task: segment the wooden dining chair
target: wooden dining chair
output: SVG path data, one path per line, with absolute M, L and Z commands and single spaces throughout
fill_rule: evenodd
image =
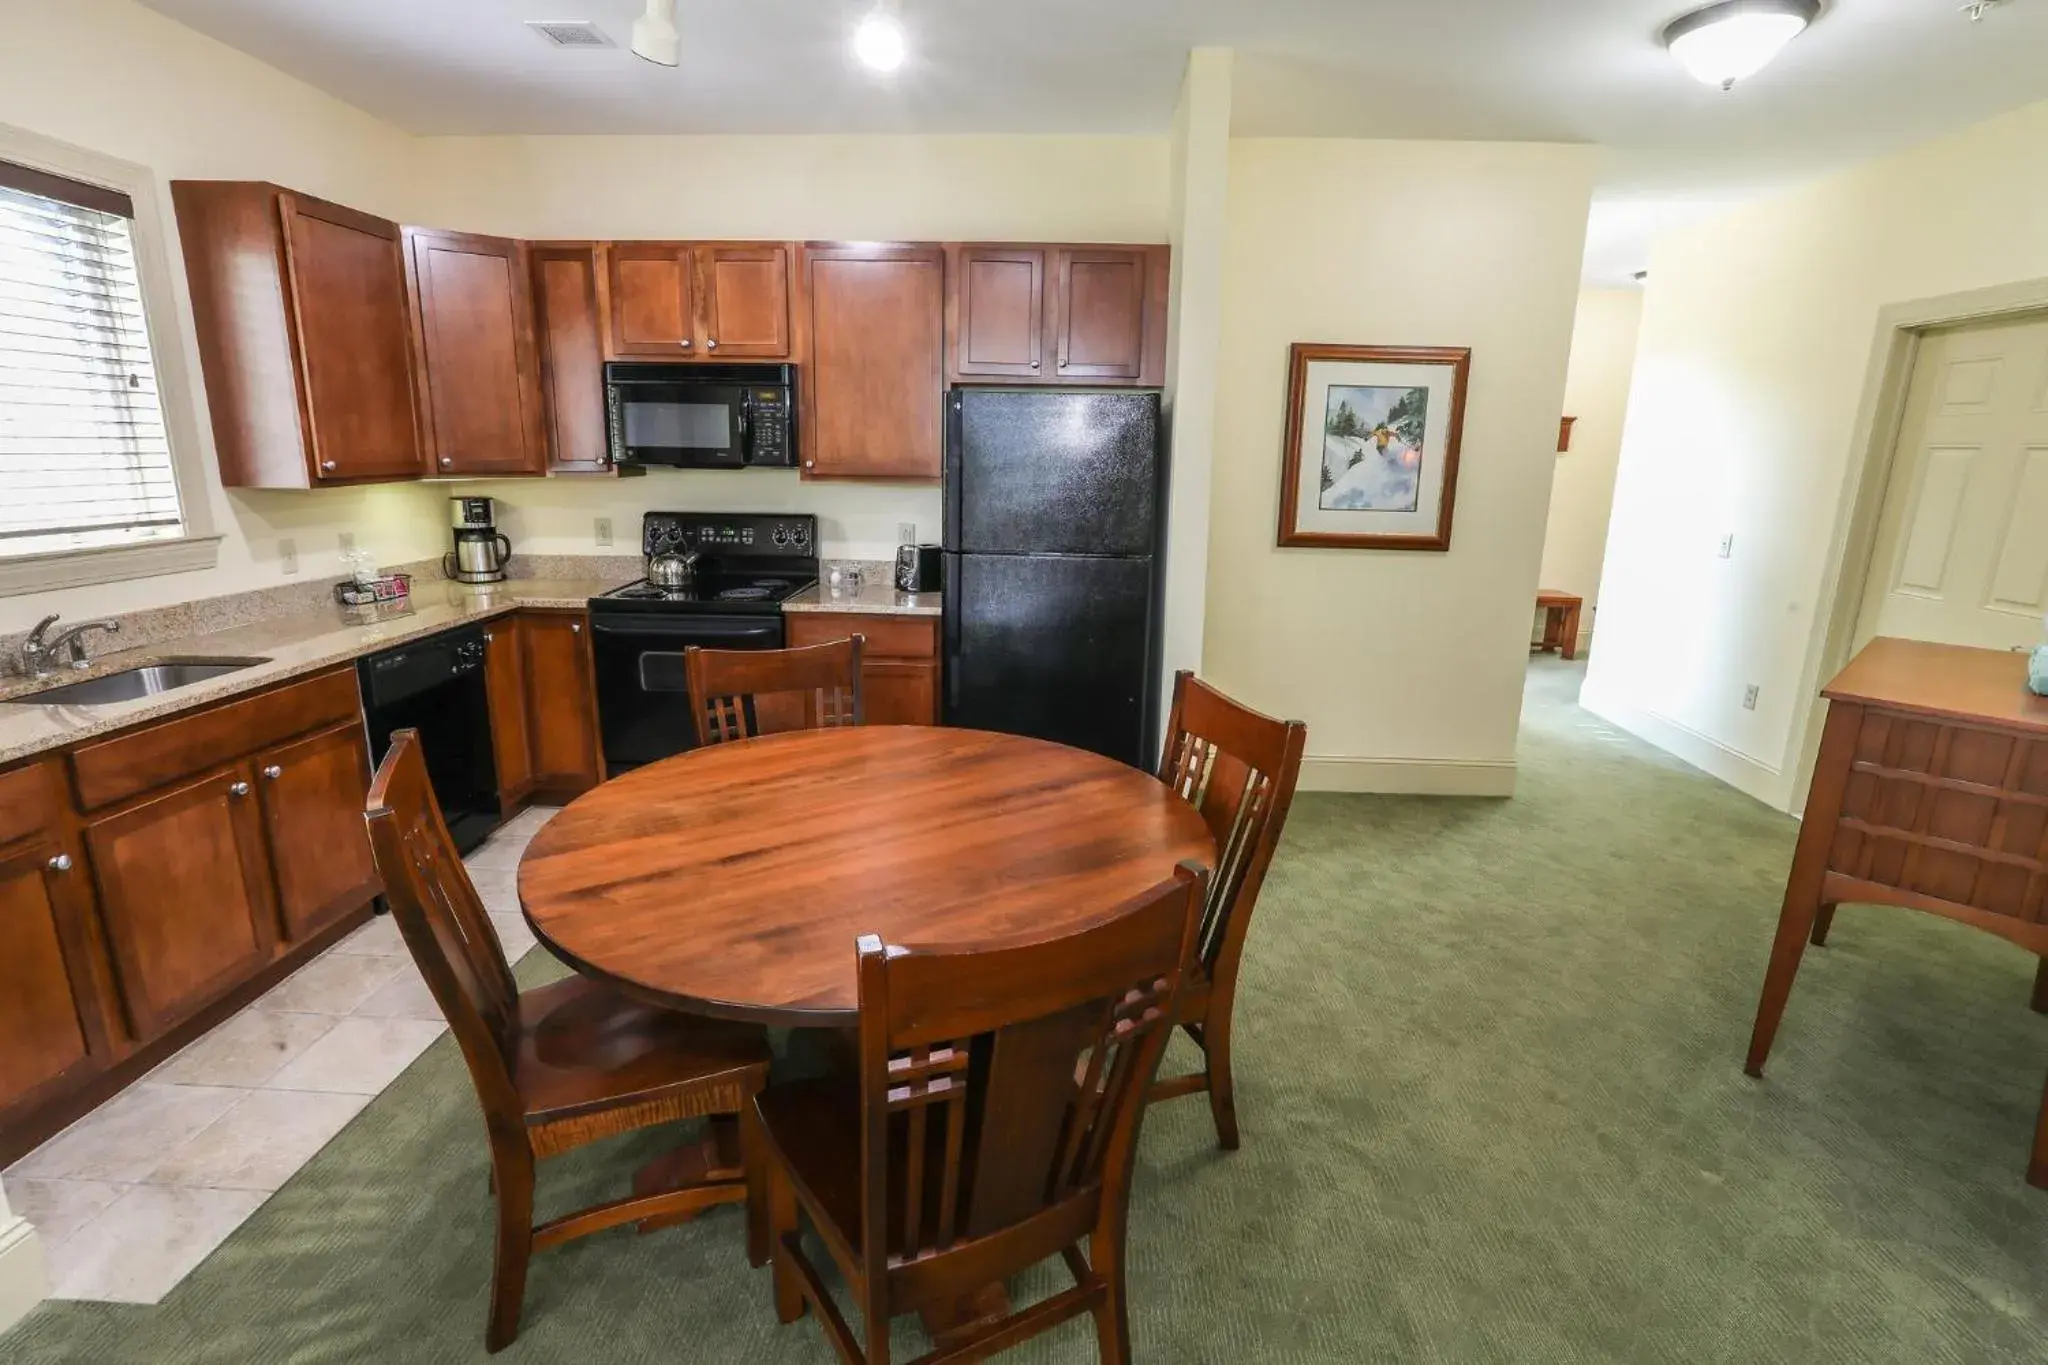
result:
M 1083 1312 L 1094 1314 L 1102 1361 L 1120 1365 L 1130 1359 L 1124 1263 L 1128 1198 L 1144 1092 L 1172 1027 L 1174 1004 L 1199 918 L 1204 873 L 1186 863 L 1171 878 L 1120 907 L 1098 927 L 1070 937 L 1003 950 L 945 952 L 887 946 L 871 935 L 858 940 L 858 1072 L 773 1088 L 758 1097 L 778 1318 L 788 1324 L 812 1308 L 841 1359 L 851 1365 L 889 1365 L 891 1317 L 918 1310 L 931 1322 L 1000 1295 L 1000 1280 L 1056 1254 L 1062 1256 L 1075 1284 L 1037 1303 L 944 1331 L 918 1365 L 981 1360 Z M 799 1236 L 806 1218 L 841 1272 L 865 1328 L 863 1345 L 839 1310 Z
M 858 725 L 865 722 L 860 673 L 865 637 L 857 634 L 848 638 L 800 648 L 765 650 L 714 650 L 692 645 L 685 652 L 685 668 L 699 745 L 709 745 L 792 730 Z
M 1156 1101 L 1207 1092 L 1221 1147 L 1231 1151 L 1240 1147 L 1231 1059 L 1234 1000 L 1244 944 L 1258 893 L 1280 838 L 1297 783 L 1307 732 L 1302 721 L 1283 722 L 1250 710 L 1181 669 L 1176 675 L 1170 722 L 1158 777 L 1198 808 L 1216 840 L 1219 864 L 1209 884 L 1190 982 L 1181 997 L 1177 1022 L 1204 1051 L 1204 1071 L 1165 1079 L 1154 1085 L 1147 1099 Z
M 464 869 L 432 792 L 417 730 L 398 730 L 373 780 L 365 811 L 377 867 L 402 936 L 460 1045 L 486 1121 L 498 1215 L 495 1266 L 485 1348 L 496 1353 L 516 1338 L 530 1254 L 601 1229 L 748 1200 L 745 1149 L 751 1146 L 752 1099 L 765 1086 L 771 1054 L 762 1030 L 660 1011 L 579 976 L 519 993 L 484 907 Z M 726 1116 L 728 1145 L 740 1148 L 693 1184 L 620 1199 L 532 1225 L 536 1162 L 600 1139 L 681 1118 Z M 750 1216 L 750 1253 L 757 1265 L 766 1260 L 765 1221 Z

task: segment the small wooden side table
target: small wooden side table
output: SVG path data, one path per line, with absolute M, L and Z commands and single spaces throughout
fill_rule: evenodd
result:
M 1580 616 L 1583 604 L 1582 597 L 1555 590 L 1539 589 L 1536 606 L 1546 614 L 1542 640 L 1537 652 L 1559 652 L 1564 660 L 1574 660 L 1577 655 Z
M 1805 947 L 1824 944 L 1838 903 L 1890 905 L 1941 915 L 1993 933 L 2040 957 L 2032 1008 L 2048 1013 L 2048 699 L 2027 692 L 2024 654 L 1880 637 L 1865 648 L 1822 692 L 1830 703 L 1744 1070 L 1761 1077 Z M 2048 1093 L 2044 1097 L 2027 1178 L 2030 1184 L 2048 1189 Z

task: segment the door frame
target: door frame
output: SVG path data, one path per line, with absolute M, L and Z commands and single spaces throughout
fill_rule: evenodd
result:
M 1818 692 L 1847 664 L 1873 563 L 1878 527 L 1891 478 L 1911 384 L 1923 334 L 1935 328 L 2019 320 L 2031 314 L 2048 314 L 2048 277 L 1889 304 L 1880 309 L 1850 447 L 1851 459 L 1839 498 L 1820 597 L 1827 610 L 1816 618 L 1799 681 L 1800 695 L 1811 699 L 1786 752 L 1794 779 L 1787 793 L 1788 808 L 1798 814 L 1811 780 L 1827 705 Z

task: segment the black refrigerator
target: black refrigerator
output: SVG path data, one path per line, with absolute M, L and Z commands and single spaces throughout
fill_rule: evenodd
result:
M 1165 469 L 1159 392 L 1139 390 L 960 388 L 949 393 L 945 480 L 943 650 L 944 715 L 946 723 L 1053 740 L 1149 769 L 1156 765 L 1164 551 Z

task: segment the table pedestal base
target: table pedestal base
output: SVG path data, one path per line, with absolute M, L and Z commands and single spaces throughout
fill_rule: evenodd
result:
M 636 1172 L 633 1183 L 634 1195 L 644 1196 L 697 1186 L 713 1181 L 744 1181 L 745 1170 L 740 1147 L 738 1119 L 722 1114 L 709 1120 L 701 1140 L 675 1149 L 649 1161 Z M 707 1210 L 701 1208 L 642 1220 L 636 1226 L 642 1234 L 692 1221 Z M 724 1202 L 742 1202 L 745 1198 L 744 1190 L 735 1190 Z
M 937 1348 L 948 1348 L 975 1331 L 1009 1315 L 1012 1307 L 1006 1289 L 1002 1283 L 995 1281 L 972 1295 L 939 1308 L 928 1308 L 920 1312 L 921 1323 Z

